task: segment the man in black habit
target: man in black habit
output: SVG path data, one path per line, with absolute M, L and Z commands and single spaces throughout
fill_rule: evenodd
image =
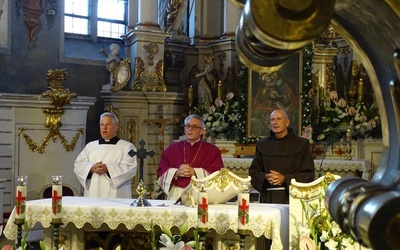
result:
M 298 136 L 294 133 L 293 129 L 289 127 L 290 121 L 286 112 L 280 109 L 276 109 L 271 113 L 270 118 L 271 131 L 268 137 L 258 141 L 256 145 L 256 153 L 249 169 L 249 173 L 253 187 L 260 192 L 260 203 L 272 203 L 289 204 L 289 185 L 292 178 L 299 182 L 310 182 L 314 180 L 315 176 L 313 158 L 308 144 L 308 140 Z

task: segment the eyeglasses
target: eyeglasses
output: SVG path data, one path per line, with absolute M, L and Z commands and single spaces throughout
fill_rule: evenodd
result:
M 189 130 L 193 130 L 202 129 L 204 128 L 198 126 L 186 124 L 187 125 L 184 125 L 185 128 Z

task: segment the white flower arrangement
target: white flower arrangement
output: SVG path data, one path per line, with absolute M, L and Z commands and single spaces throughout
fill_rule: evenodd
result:
M 299 235 L 300 233 L 299 246 L 300 250 L 332 250 L 351 249 L 355 249 L 354 240 L 348 235 L 344 233 L 336 222 L 331 217 L 326 208 L 322 206 L 322 204 L 324 193 L 320 194 L 320 195 L 317 203 L 307 203 L 303 200 L 301 200 L 302 207 L 306 218 L 306 226 L 299 226 Z M 322 183 L 325 191 L 328 186 L 324 180 Z
M 206 133 L 207 137 L 214 139 L 220 139 L 235 140 L 237 136 L 237 126 L 239 119 L 239 105 L 237 100 L 237 96 L 232 92 L 229 92 L 226 96 L 225 101 L 218 97 L 215 100 L 209 107 L 197 108 L 195 109 L 195 113 L 201 116 L 205 122 L 206 128 Z
M 336 142 L 345 137 L 346 132 L 350 131 L 353 140 L 364 139 L 368 137 L 373 137 L 380 133 L 380 119 L 377 107 L 373 104 L 368 107 L 363 103 L 359 102 L 355 104 L 350 104 L 343 98 L 339 98 L 336 90 L 332 90 L 330 93 L 330 98 L 328 101 L 324 101 L 324 104 L 320 112 L 319 120 L 313 124 L 313 130 L 317 141 L 323 141 Z
M 160 247 L 159 250 L 200 250 L 199 235 L 198 237 L 197 229 L 193 229 L 193 236 L 194 240 L 186 242 L 184 241 L 184 237 L 188 230 L 188 226 L 185 222 L 179 230 L 179 235 L 174 235 L 169 228 L 163 225 L 162 228 L 163 233 L 160 236 L 159 243 L 164 247 Z M 151 244 L 152 250 L 156 250 L 157 245 L 155 240 L 156 235 L 155 228 L 153 222 L 151 222 L 151 232 L 152 242 Z

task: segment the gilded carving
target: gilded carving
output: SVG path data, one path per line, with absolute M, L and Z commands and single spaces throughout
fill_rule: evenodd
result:
M 159 60 L 155 65 L 154 71 L 145 71 L 145 65 L 143 61 L 139 56 L 135 60 L 135 73 L 136 71 L 135 77 L 132 88 L 135 91 L 143 91 L 162 92 L 166 92 L 166 85 L 163 79 L 163 61 Z
M 159 51 L 158 45 L 154 43 L 150 43 L 149 45 L 144 45 L 143 48 L 150 54 L 147 57 L 148 61 L 148 65 L 152 66 L 153 65 L 154 65 L 153 59 L 154 61 L 154 55 L 156 55 Z
M 127 59 L 122 60 L 118 66 L 115 70 L 113 74 L 113 79 L 114 85 L 110 87 L 110 90 L 114 92 L 118 91 L 125 87 L 129 81 L 131 77 L 131 73 L 130 68 L 131 59 L 129 58 L 125 58 Z
M 42 97 L 50 97 L 50 102 L 55 108 L 42 108 L 46 116 L 45 127 L 49 130 L 40 144 L 35 143 L 24 131 L 29 130 L 26 128 L 18 128 L 18 137 L 22 134 L 32 152 L 36 152 L 43 154 L 50 139 L 54 142 L 59 138 L 66 151 L 72 151 L 74 148 L 80 136 L 83 136 L 83 128 L 80 128 L 69 144 L 67 140 L 58 130 L 62 127 L 61 118 L 65 110 L 62 107 L 70 104 L 71 99 L 77 97 L 77 93 L 70 93 L 69 90 L 63 87 L 63 83 L 67 75 L 66 69 L 58 69 L 54 70 L 49 69 L 47 74 L 47 78 L 50 89 L 42 93 Z
M 311 200 L 315 199 L 325 190 L 324 185 L 328 185 L 334 181 L 336 180 L 335 176 L 332 174 L 328 172 L 325 176 L 319 179 L 316 180 L 312 183 L 306 183 L 308 184 L 304 186 L 300 185 L 296 185 L 298 184 L 294 182 L 291 183 L 289 190 L 290 195 L 295 198 L 300 199 Z
M 136 140 L 136 129 L 137 125 L 136 121 L 135 121 L 132 119 L 130 119 L 128 123 L 128 141 L 135 144 Z
M 212 185 L 215 185 L 219 190 L 223 191 L 227 188 L 231 182 L 235 186 L 239 186 L 239 182 L 236 178 L 232 177 L 229 173 L 229 170 L 226 168 L 222 168 L 219 173 L 216 177 L 207 182 L 199 182 L 196 180 L 192 180 L 192 187 L 197 187 L 201 185 L 202 188 L 207 189 Z
M 332 63 L 327 63 L 326 66 L 326 82 L 325 99 L 326 97 L 328 101 L 329 99 L 329 94 L 331 90 L 332 90 L 335 85 L 335 81 L 334 64 Z

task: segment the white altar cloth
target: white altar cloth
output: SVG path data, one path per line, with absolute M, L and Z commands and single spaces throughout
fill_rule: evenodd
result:
M 173 205 L 173 201 L 161 200 L 147 200 L 153 205 L 150 207 L 134 207 L 130 206 L 133 200 L 129 199 L 92 198 L 84 197 L 63 197 L 62 202 L 63 221 L 64 226 L 73 224 L 77 228 L 82 228 L 87 222 L 96 229 L 105 224 L 112 230 L 123 224 L 129 230 L 134 229 L 137 225 L 141 225 L 147 230 L 151 230 L 151 223 L 160 226 L 179 227 L 186 222 L 191 229 L 197 226 L 197 208 L 188 207 L 181 205 Z M 285 234 L 289 231 L 285 230 L 287 221 L 281 226 L 281 218 L 288 218 L 288 209 L 283 205 L 250 203 L 249 214 L 249 230 L 256 237 L 264 236 L 272 240 L 272 244 L 271 249 L 283 249 L 281 237 L 281 229 Z M 209 227 L 215 230 L 217 234 L 224 235 L 229 229 L 237 233 L 238 219 L 238 209 L 236 204 L 218 204 L 209 206 Z M 29 227 L 33 227 L 38 221 L 45 228 L 50 228 L 52 215 L 51 212 L 51 199 L 27 200 L 26 207 L 26 218 Z M 14 209 L 4 230 L 4 235 L 9 239 L 15 239 L 17 235 L 17 227 L 14 223 L 15 215 Z M 281 215 L 281 210 L 285 213 Z
M 329 172 L 343 176 L 347 173 L 353 173 L 357 170 L 361 172 L 362 172 L 362 177 L 363 179 L 370 180 L 371 176 L 371 165 L 369 161 L 361 159 L 345 160 L 328 159 L 324 159 L 323 162 L 321 170 L 323 175 L 327 172 Z M 314 160 L 314 165 L 317 173 L 320 168 L 321 163 L 321 159 L 316 159 L 318 160 Z

